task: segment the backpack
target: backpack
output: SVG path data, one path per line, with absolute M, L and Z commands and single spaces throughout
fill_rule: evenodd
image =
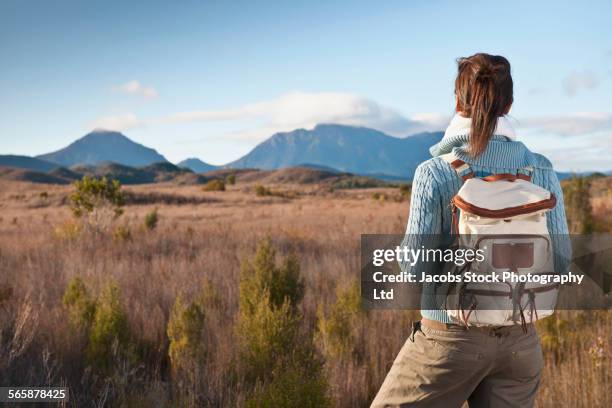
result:
M 546 222 L 546 213 L 556 206 L 556 199 L 553 193 L 531 182 L 532 167 L 520 168 L 516 174 L 495 174 L 484 177 L 476 177 L 468 164 L 451 153 L 440 157 L 450 164 L 463 183 L 457 194 L 451 199 L 452 219 L 452 232 L 456 238 L 454 244 L 461 248 L 470 248 L 483 251 L 484 261 L 467 263 L 461 267 L 453 266 L 452 273 L 464 275 L 469 272 L 473 275 L 512 272 L 518 275 L 534 274 L 555 275 L 553 250 Z M 504 281 L 499 282 L 469 282 L 461 281 L 447 285 L 444 306 L 452 321 L 467 326 L 503 326 L 521 324 L 526 331 L 526 324 L 554 314 L 559 283 L 521 282 Z

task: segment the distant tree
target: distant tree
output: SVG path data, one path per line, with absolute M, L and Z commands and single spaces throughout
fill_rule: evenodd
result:
M 70 196 L 70 201 L 71 209 L 75 217 L 83 218 L 87 224 L 96 228 L 104 230 L 108 228 L 112 220 L 120 216 L 123 212 L 122 208 L 124 204 L 124 196 L 121 190 L 121 183 L 117 180 L 110 180 L 105 177 L 99 178 L 85 176 L 74 183 L 74 190 Z

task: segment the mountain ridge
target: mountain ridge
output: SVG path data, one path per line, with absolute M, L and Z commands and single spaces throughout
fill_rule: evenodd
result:
M 101 163 L 110 161 L 121 164 L 131 166 L 143 166 L 159 162 L 169 162 L 166 158 L 155 150 L 133 141 L 126 136 L 119 132 L 102 130 L 95 130 L 73 142 L 64 148 L 56 151 L 34 157 L 38 159 L 54 163 L 66 167 L 77 165 L 96 165 Z
M 244 156 L 224 166 L 231 168 L 251 168 L 274 169 L 295 166 L 301 163 L 328 167 L 357 174 L 383 174 L 408 178 L 412 178 L 417 165 L 430 157 L 428 148 L 439 141 L 443 137 L 443 132 L 425 132 L 401 138 L 390 136 L 380 131 L 369 128 L 334 124 L 320 124 L 311 130 L 297 129 L 293 131 L 276 133 L 258 145 Z

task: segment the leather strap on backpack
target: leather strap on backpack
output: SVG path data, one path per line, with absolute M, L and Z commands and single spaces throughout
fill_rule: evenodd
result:
M 474 173 L 471 168 L 469 164 L 462 160 L 458 158 L 452 152 L 447 154 L 439 156 L 451 166 L 459 177 L 464 181 L 474 177 Z
M 460 178 L 464 181 L 475 177 L 474 173 L 469 164 L 455 156 L 453 152 L 439 156 L 451 166 L 458 176 Z M 481 178 L 482 180 L 490 182 L 502 180 L 514 181 L 518 179 L 527 181 L 531 181 L 531 175 L 533 171 L 533 166 L 526 166 L 518 169 L 516 174 L 506 173 L 494 174 Z

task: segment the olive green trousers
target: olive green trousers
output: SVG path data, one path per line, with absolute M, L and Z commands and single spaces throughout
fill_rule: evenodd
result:
M 543 361 L 539 340 L 533 325 L 528 325 L 526 334 L 520 326 L 513 326 L 496 329 L 474 328 L 467 329 L 460 326 L 439 324 L 443 329 L 416 322 L 410 336 L 399 353 L 371 406 L 376 408 L 389 407 L 460 407 L 467 401 L 470 408 L 491 407 L 497 408 L 512 407 L 529 407 L 533 406 L 540 379 Z

